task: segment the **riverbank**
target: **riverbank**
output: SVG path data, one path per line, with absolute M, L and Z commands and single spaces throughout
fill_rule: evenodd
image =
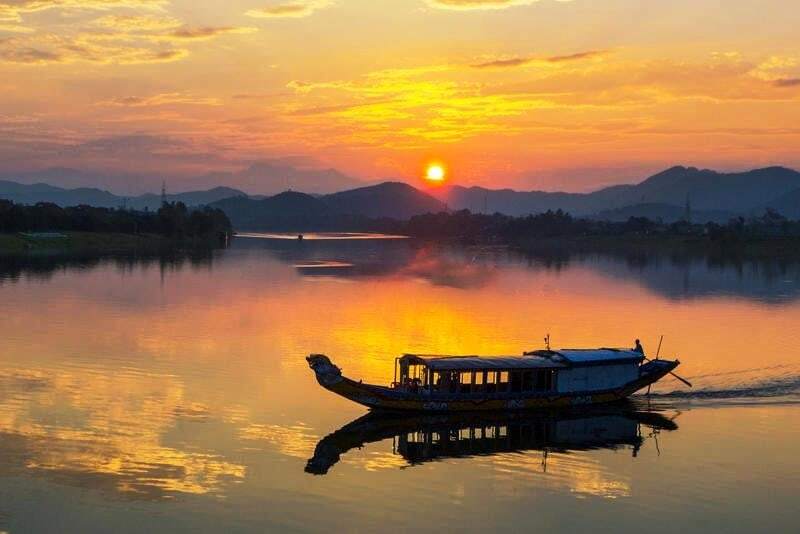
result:
M 107 253 L 116 252 L 126 252 L 146 250 L 155 251 L 180 246 L 201 247 L 212 248 L 220 244 L 215 240 L 202 240 L 198 239 L 182 240 L 171 239 L 157 234 L 137 234 L 94 232 L 71 232 L 62 232 L 0 233 L 0 254 L 52 253 L 95 252 Z

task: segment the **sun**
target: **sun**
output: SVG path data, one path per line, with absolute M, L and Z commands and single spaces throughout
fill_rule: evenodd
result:
M 444 179 L 446 174 L 445 169 L 442 165 L 438 164 L 432 164 L 427 167 L 425 178 L 429 181 L 434 182 L 442 182 Z

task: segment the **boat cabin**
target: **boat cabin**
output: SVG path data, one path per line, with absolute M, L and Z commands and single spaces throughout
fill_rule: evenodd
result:
M 393 387 L 407 391 L 434 395 L 538 394 L 604 390 L 617 388 L 639 377 L 639 367 L 643 359 L 643 354 L 625 349 L 563 349 L 558 351 L 548 350 L 535 351 L 519 356 L 502 356 L 494 357 L 427 355 L 406 354 L 396 360 Z

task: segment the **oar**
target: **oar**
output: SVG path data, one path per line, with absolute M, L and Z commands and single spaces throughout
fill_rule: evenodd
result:
M 668 373 L 685 384 L 690 387 L 694 386 L 687 380 L 683 378 L 671 371 Z M 664 335 L 661 335 L 657 351 L 656 360 L 658 360 L 663 340 Z M 651 361 L 650 359 L 645 356 L 645 360 Z
M 671 375 L 685 384 L 690 387 L 693 387 L 691 383 L 687 380 L 681 377 L 673 372 L 669 372 L 670 376 Z

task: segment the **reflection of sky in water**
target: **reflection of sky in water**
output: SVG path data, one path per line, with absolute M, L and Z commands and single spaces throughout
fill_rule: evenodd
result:
M 800 306 L 795 296 L 798 267 L 751 264 L 721 267 L 660 260 L 641 265 L 615 258 L 528 258 L 498 249 L 430 249 L 409 241 L 303 241 L 240 240 L 228 251 L 194 259 L 29 261 L 3 261 L 0 271 L 0 484 L 0 531 L 47 531 L 64 521 L 75 530 L 142 530 L 156 525 L 173 530 L 376 529 L 388 524 L 433 531 L 444 525 L 470 530 L 519 526 L 535 510 L 541 528 L 638 528 L 645 522 L 655 531 L 692 528 L 701 513 L 709 527 L 784 529 L 790 519 L 783 510 L 800 481 L 795 446 L 800 430 L 794 405 L 800 373 Z M 556 346 L 623 345 L 638 337 L 653 351 L 659 334 L 666 333 L 664 354 L 680 356 L 683 373 L 712 395 L 669 399 L 679 430 L 659 435 L 660 456 L 651 437 L 633 459 L 630 447 L 550 452 L 544 469 L 540 449 L 461 458 L 441 458 L 411 467 L 387 439 L 347 452 L 326 477 L 313 477 L 302 470 L 321 439 L 364 412 L 320 389 L 302 357 L 311 351 L 331 354 L 349 376 L 380 382 L 390 380 L 393 358 L 402 352 L 513 353 L 539 347 L 544 333 L 551 332 Z M 767 399 L 720 395 L 737 387 L 757 392 L 762 383 L 789 385 Z M 319 277 L 295 267 L 318 262 L 353 264 Z M 666 506 L 674 514 L 669 525 L 649 521 Z M 681 391 L 677 383 L 665 382 L 659 392 Z

